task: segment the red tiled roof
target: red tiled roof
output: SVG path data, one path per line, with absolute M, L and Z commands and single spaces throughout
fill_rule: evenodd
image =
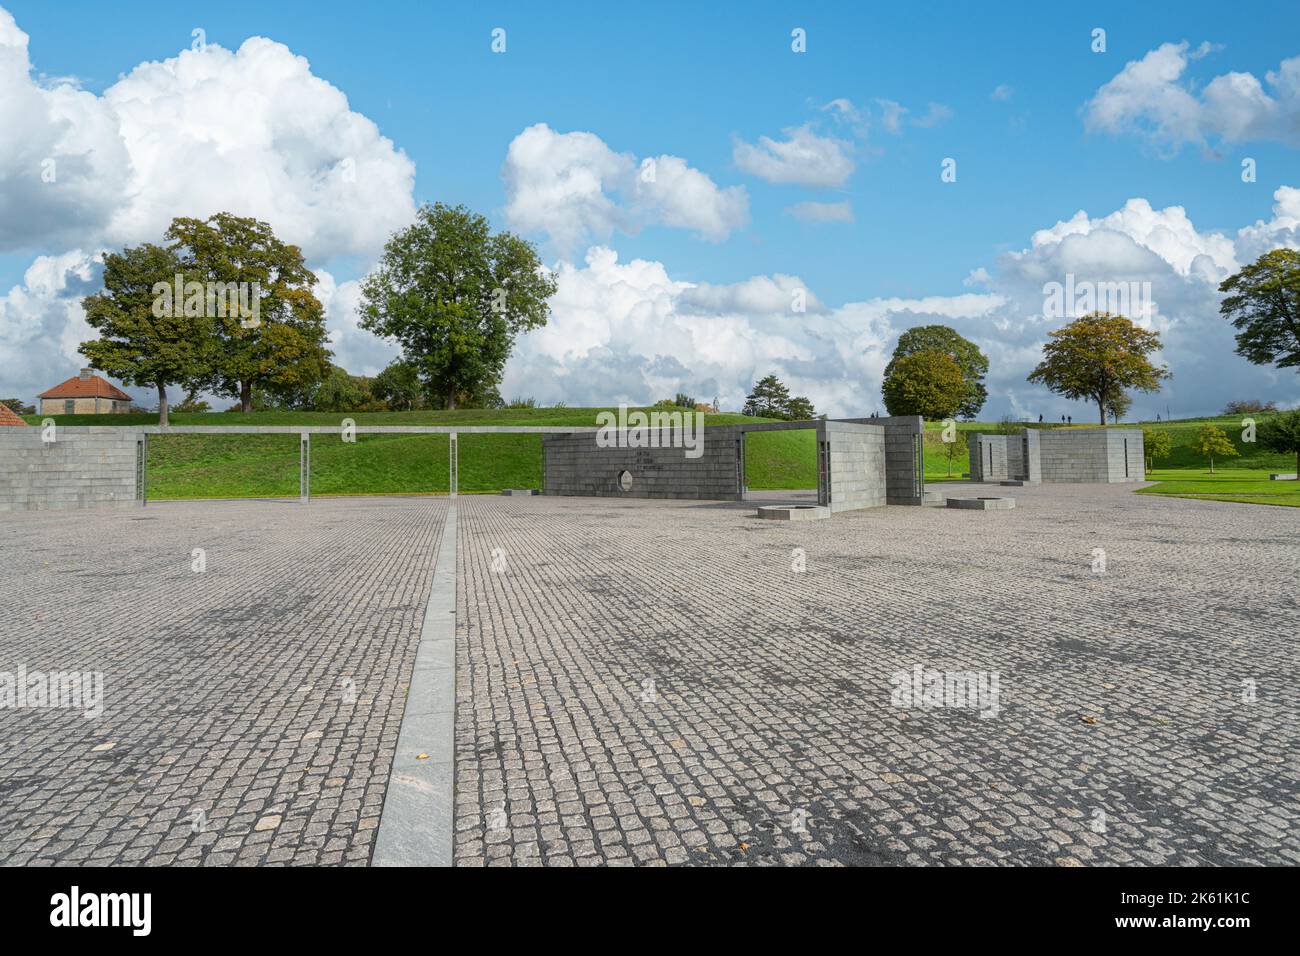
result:
M 6 405 L 0 403 L 0 426 L 12 426 L 27 427 L 27 423 Z
M 99 376 L 92 375 L 89 379 L 83 380 L 77 375 L 40 394 L 39 398 L 65 399 L 98 397 L 112 399 L 130 401 L 131 396 Z

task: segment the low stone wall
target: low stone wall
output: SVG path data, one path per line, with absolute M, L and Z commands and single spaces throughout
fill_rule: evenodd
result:
M 58 426 L 51 442 L 42 441 L 44 430 L 40 427 L 0 429 L 0 512 L 128 506 L 138 505 L 137 470 L 137 446 L 141 433 L 132 429 L 97 426 Z
M 970 474 L 973 481 L 985 482 L 1019 480 L 1029 483 L 1117 483 L 1141 481 L 1145 479 L 1143 437 L 1140 429 L 1091 429 L 1027 429 L 1016 435 L 996 435 L 976 434 L 970 437 Z
M 715 426 L 703 430 L 700 458 L 688 458 L 683 447 L 600 447 L 596 433 L 544 435 L 543 440 L 544 464 L 544 494 L 556 495 L 643 498 L 742 500 L 743 494 L 740 484 L 740 464 L 743 451 L 741 429 L 729 426 Z M 620 473 L 627 471 L 631 477 L 631 487 L 625 490 L 619 483 Z M 668 445 L 670 432 L 666 428 L 658 433 L 658 444 Z
M 1141 429 L 1060 429 L 1044 430 L 1040 436 L 1040 457 L 1043 482 L 1061 482 L 1116 483 L 1141 481 L 1145 479 L 1143 437 Z

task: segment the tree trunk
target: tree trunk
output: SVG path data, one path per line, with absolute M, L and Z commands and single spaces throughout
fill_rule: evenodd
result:
M 456 410 L 456 396 L 454 387 L 450 387 L 448 392 L 447 399 L 447 410 Z
M 1106 424 L 1106 410 L 1103 398 L 1099 399 L 1098 403 L 1100 414 L 1100 424 L 1104 427 Z
M 159 426 L 164 427 L 168 426 L 169 422 L 168 417 L 168 402 L 165 385 L 158 382 L 157 387 L 159 399 Z
M 241 411 L 245 413 L 250 413 L 253 411 L 252 404 L 252 386 L 251 382 L 246 381 L 241 383 L 240 391 Z
M 1210 474 L 1214 474 L 1214 461 L 1212 455 L 1210 457 L 1209 455 Z

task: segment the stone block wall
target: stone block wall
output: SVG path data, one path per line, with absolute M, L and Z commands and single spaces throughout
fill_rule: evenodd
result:
M 700 458 L 686 458 L 686 449 L 679 447 L 599 447 L 596 433 L 552 434 L 543 436 L 544 470 L 544 493 L 548 495 L 723 500 L 742 500 L 738 455 L 744 451 L 738 444 L 742 439 L 741 429 L 729 426 L 714 426 L 703 430 Z M 617 480 L 621 471 L 628 471 L 632 477 L 632 489 L 624 491 Z M 661 445 L 668 442 L 670 432 L 666 429 L 659 433 Z
M 1040 438 L 1040 458 L 1043 482 L 1078 482 L 1111 483 L 1144 481 L 1143 440 L 1141 429 L 1091 429 L 1055 429 L 1042 431 Z
M 887 486 L 887 430 L 882 425 L 835 421 L 826 421 L 818 430 L 818 440 L 828 442 L 830 448 L 829 505 L 832 512 L 884 506 L 888 503 Z
M 970 472 L 972 481 L 988 482 L 1009 480 L 1008 459 L 1012 436 L 975 434 L 968 437 Z M 1019 451 L 1019 441 L 1014 445 Z
M 826 424 L 868 425 L 884 429 L 886 472 L 886 503 L 892 505 L 922 505 L 924 493 L 924 460 L 923 456 L 924 422 L 921 416 L 891 416 L 893 417 L 845 419 Z
M 43 429 L 39 427 L 0 429 L 0 512 L 124 506 L 137 506 L 137 443 L 141 433 L 131 429 L 96 426 L 59 426 L 55 432 L 55 442 L 42 442 Z

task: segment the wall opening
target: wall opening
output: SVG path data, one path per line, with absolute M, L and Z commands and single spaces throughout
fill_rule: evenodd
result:
M 824 465 L 815 427 L 746 431 L 738 444 L 739 485 L 744 501 L 765 505 L 813 505 L 820 501 Z

